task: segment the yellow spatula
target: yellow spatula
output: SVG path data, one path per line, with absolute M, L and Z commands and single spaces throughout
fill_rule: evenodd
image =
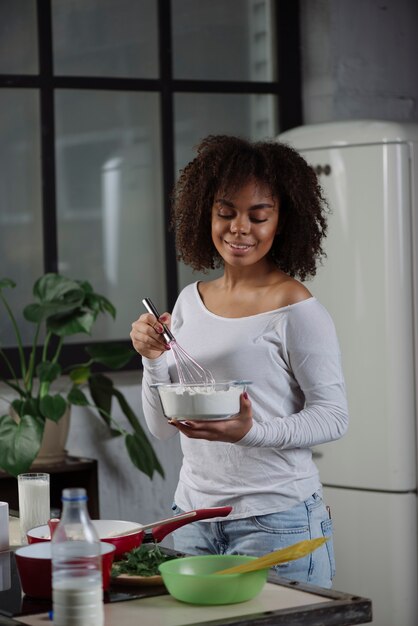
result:
M 286 548 L 274 551 L 245 564 L 232 567 L 215 572 L 217 574 L 228 574 L 245 573 L 262 569 L 266 569 L 278 564 L 301 558 L 309 554 L 325 543 L 329 539 L 324 537 L 302 541 Z

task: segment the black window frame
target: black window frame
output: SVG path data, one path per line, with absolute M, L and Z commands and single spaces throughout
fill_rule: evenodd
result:
M 172 68 L 172 55 L 171 0 L 158 0 L 159 68 L 159 78 L 153 79 L 129 78 L 110 78 L 67 76 L 53 75 L 52 0 L 36 0 L 38 38 L 39 74 L 0 74 L 0 89 L 6 88 L 37 89 L 39 93 L 40 111 L 43 241 L 43 256 L 44 272 L 57 272 L 59 255 L 57 229 L 56 193 L 55 133 L 54 93 L 56 89 L 156 92 L 160 93 L 162 161 L 162 177 L 165 217 L 166 225 L 169 220 L 169 199 L 175 180 L 174 98 L 176 93 L 241 94 L 265 94 L 277 96 L 279 132 L 302 125 L 302 96 L 300 40 L 300 0 L 275 0 L 275 21 L 278 80 L 272 82 L 174 79 Z M 178 279 L 174 237 L 167 227 L 165 231 L 166 289 L 168 307 L 172 309 L 178 293 Z M 87 341 L 63 346 L 62 363 L 67 364 L 82 362 L 85 358 L 84 347 Z M 6 348 L 5 352 L 12 365 L 18 367 L 18 348 Z M 124 369 L 136 369 L 141 363 L 134 359 Z M 0 366 L 0 374 L 8 376 L 7 372 Z M 108 342 L 121 344 L 124 340 Z

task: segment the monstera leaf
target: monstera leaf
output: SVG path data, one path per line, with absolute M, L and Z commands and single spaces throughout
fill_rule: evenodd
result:
M 44 422 L 39 418 L 26 414 L 21 417 L 17 423 L 10 415 L 4 415 L 0 417 L 0 467 L 11 475 L 16 476 L 21 473 L 27 472 L 38 454 L 41 444 L 44 428 Z

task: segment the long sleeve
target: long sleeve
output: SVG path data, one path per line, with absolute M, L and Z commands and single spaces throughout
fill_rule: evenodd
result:
M 298 412 L 287 417 L 268 422 L 260 422 L 254 421 L 251 429 L 244 438 L 237 442 L 238 445 L 249 447 L 275 447 L 281 449 L 303 448 L 310 447 L 338 439 L 344 435 L 348 427 L 348 412 L 344 398 L 344 388 L 341 382 L 325 387 L 313 388 L 305 392 L 306 402 L 305 408 Z
M 142 405 L 145 418 L 148 428 L 153 436 L 162 440 L 171 438 L 178 433 L 175 427 L 171 426 L 168 422 L 163 413 L 157 389 L 150 388 L 150 384 L 161 383 L 171 383 L 166 356 L 164 353 L 162 356 L 156 359 L 149 359 L 142 356 L 143 368 L 142 395 Z
M 293 317 L 287 320 L 285 331 L 286 359 L 304 397 L 304 409 L 289 415 L 267 421 L 257 421 L 256 417 L 252 428 L 243 439 L 239 441 L 238 445 L 249 447 L 273 447 L 281 449 L 304 448 L 313 446 L 338 439 L 344 435 L 348 427 L 348 411 L 339 346 L 333 322 L 324 309 L 312 310 L 310 316 L 299 315 L 300 309 L 295 309 Z

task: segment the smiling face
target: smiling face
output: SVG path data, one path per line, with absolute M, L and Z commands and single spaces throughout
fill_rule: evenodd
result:
M 233 194 L 224 193 L 221 189 L 215 194 L 211 219 L 213 243 L 225 264 L 235 267 L 247 267 L 260 262 L 267 262 L 266 256 L 270 249 L 278 231 L 279 221 L 279 200 L 271 195 L 270 189 L 255 180 L 251 180 Z

